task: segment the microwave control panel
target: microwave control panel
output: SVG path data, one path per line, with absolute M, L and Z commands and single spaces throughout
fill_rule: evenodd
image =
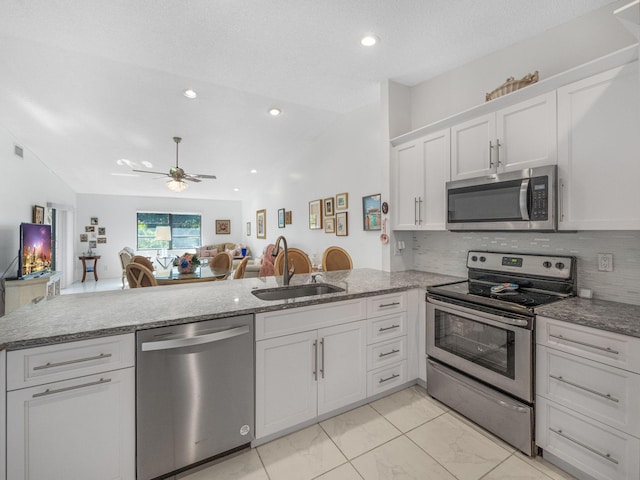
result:
M 530 220 L 538 221 L 541 220 L 548 220 L 548 211 L 549 195 L 548 176 L 541 176 L 539 177 L 534 177 L 530 179 L 530 199 L 531 203 L 530 210 Z

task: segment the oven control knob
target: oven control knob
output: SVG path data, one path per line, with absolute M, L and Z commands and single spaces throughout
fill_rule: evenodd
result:
M 547 268 L 551 268 L 552 264 L 550 261 L 545 261 L 543 264 L 544 267 Z
M 471 257 L 471 259 L 474 263 L 475 262 L 478 260 L 478 257 L 474 255 L 474 256 Z
M 564 263 L 560 262 L 557 262 L 555 265 L 556 268 L 561 270 L 564 269 L 565 266 Z
M 481 262 L 485 262 L 486 261 L 486 257 L 482 256 L 481 255 L 480 260 Z

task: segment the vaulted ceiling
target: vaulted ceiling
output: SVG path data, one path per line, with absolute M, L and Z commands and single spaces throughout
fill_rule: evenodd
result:
M 608 4 L 609 0 L 71 0 L 2 0 L 0 23 L 0 125 L 79 193 L 172 196 L 163 181 L 149 174 L 133 174 L 132 168 L 165 172 L 176 163 L 173 136 L 181 136 L 180 165 L 188 172 L 218 175 L 218 179 L 195 184 L 179 195 L 195 198 L 240 199 L 290 159 L 297 157 L 338 116 L 378 100 L 380 82 L 388 78 L 410 86 Z M 368 49 L 358 42 L 365 33 L 379 36 L 379 44 Z M 192 100 L 183 97 L 184 89 L 195 89 L 199 96 Z M 277 118 L 267 114 L 270 107 L 283 109 Z

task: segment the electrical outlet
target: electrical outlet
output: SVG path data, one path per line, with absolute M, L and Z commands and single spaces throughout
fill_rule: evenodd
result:
M 613 271 L 613 254 L 599 253 L 598 256 L 598 271 L 611 272 Z

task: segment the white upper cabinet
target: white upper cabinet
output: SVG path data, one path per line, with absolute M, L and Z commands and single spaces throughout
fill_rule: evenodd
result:
M 559 180 L 559 230 L 599 230 L 604 229 L 635 230 L 640 229 L 640 190 L 637 183 L 640 176 L 640 87 L 638 75 L 638 61 L 631 63 L 562 87 L 558 91 L 558 158 Z
M 451 180 L 457 180 L 504 172 L 540 166 L 557 164 L 556 115 L 556 92 L 550 92 L 451 127 Z
M 446 194 L 445 185 L 449 178 L 450 150 L 450 132 L 448 128 L 420 138 L 409 143 L 397 146 L 394 150 L 393 158 L 395 211 L 392 216 L 394 220 L 393 226 L 395 230 L 444 230 L 446 222 Z

